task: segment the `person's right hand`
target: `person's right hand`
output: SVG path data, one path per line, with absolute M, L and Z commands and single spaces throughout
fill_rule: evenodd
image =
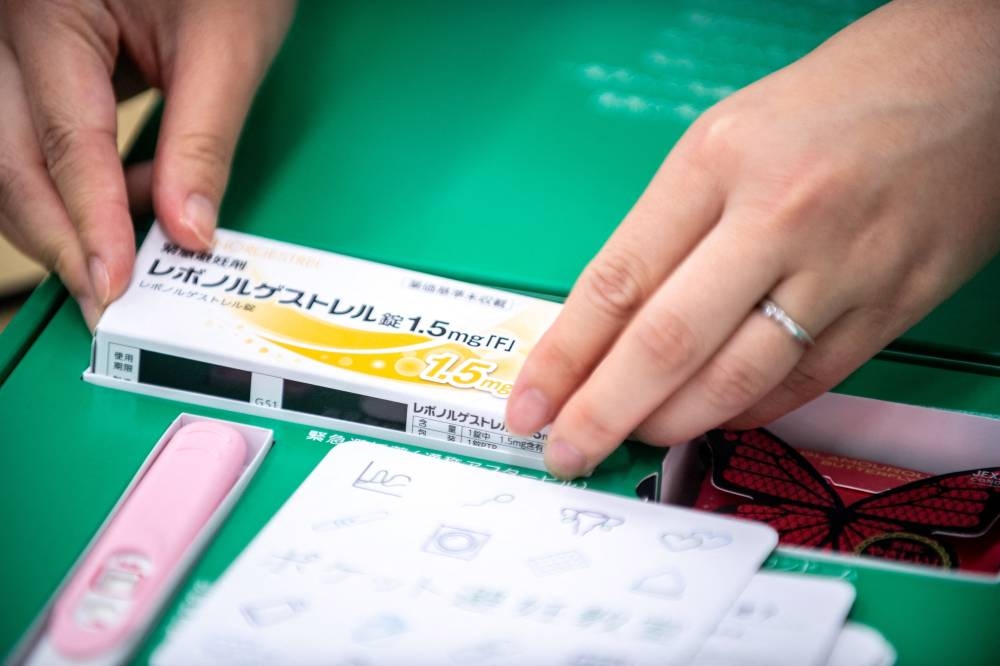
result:
M 552 424 L 544 455 L 550 472 L 564 479 L 588 474 L 629 435 L 662 447 L 684 442 L 722 424 L 738 430 L 765 425 L 833 387 L 954 292 L 1000 250 L 1000 4 L 995 0 L 896 0 L 860 19 L 796 62 L 727 97 L 702 115 L 676 144 L 641 197 L 578 280 L 557 319 L 527 357 L 509 397 L 506 422 L 512 433 L 527 434 Z M 765 300 L 784 308 L 799 327 L 777 324 L 761 312 Z
M 282 40 L 295 7 L 291 0 L 180 0 L 175 2 L 143 0 L 0 0 L 0 185 L 0 231 L 23 251 L 59 274 L 92 329 L 104 308 L 126 289 L 136 252 L 128 202 L 152 199 L 157 216 L 170 238 L 188 249 L 207 249 L 211 242 L 235 144 L 255 90 Z M 133 93 L 140 82 L 163 90 L 165 106 L 155 158 L 124 173 L 116 148 L 116 90 L 130 83 Z

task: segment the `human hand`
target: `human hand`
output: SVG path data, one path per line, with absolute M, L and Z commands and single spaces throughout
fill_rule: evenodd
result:
M 236 141 L 256 88 L 286 32 L 295 4 L 289 0 L 190 0 L 155 2 L 144 0 L 71 1 L 65 0 L 3 0 L 0 4 L 0 202 L 0 229 L 15 245 L 56 272 L 78 302 L 91 329 L 105 307 L 126 289 L 136 251 L 128 201 L 151 200 L 167 234 L 189 250 L 209 248 Z M 124 173 L 116 148 L 116 92 L 140 82 L 163 89 L 165 105 L 155 159 Z
M 632 210 L 578 279 L 559 317 L 527 359 L 508 402 L 507 423 L 513 432 L 528 433 L 552 422 L 545 455 L 548 468 L 560 478 L 587 474 L 631 433 L 656 446 L 682 442 L 724 422 L 742 429 L 766 423 L 826 391 L 927 313 L 988 261 L 1000 246 L 1000 3 L 988 0 L 943 3 L 917 0 L 891 3 L 843 30 L 805 58 L 742 90 L 708 110 L 679 141 Z M 764 297 L 770 297 L 816 339 L 808 348 L 755 310 Z

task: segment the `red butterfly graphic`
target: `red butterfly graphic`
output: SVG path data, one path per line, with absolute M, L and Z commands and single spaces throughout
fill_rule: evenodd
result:
M 878 539 L 907 539 L 925 544 L 940 554 L 943 565 L 949 564 L 942 545 L 930 539 L 930 535 L 978 536 L 987 532 L 1000 515 L 1000 467 L 958 472 L 921 479 L 848 504 L 844 503 L 831 485 L 808 460 L 782 440 L 764 429 L 741 431 L 715 430 L 704 437 L 712 452 L 712 482 L 720 489 L 748 497 L 753 501 L 727 509 L 738 516 L 767 523 L 777 530 L 783 543 L 844 552 L 861 552 Z M 904 560 L 925 561 L 911 544 L 882 555 Z

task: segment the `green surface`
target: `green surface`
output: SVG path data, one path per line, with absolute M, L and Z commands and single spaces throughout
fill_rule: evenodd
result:
M 4 490 L 0 504 L 9 535 L 4 544 L 0 584 L 6 596 L 0 607 L 0 655 L 7 652 L 53 591 L 101 523 L 165 428 L 183 411 L 273 428 L 276 444 L 228 521 L 190 577 L 187 588 L 216 578 L 328 451 L 331 445 L 309 439 L 312 431 L 335 435 L 336 431 L 215 410 L 91 385 L 78 379 L 90 351 L 89 335 L 73 304 L 67 303 L 57 311 L 16 368 L 0 386 L 0 417 L 6 425 L 5 444 L 0 450 L 0 478 Z M 634 494 L 634 486 L 647 475 L 657 470 L 661 454 L 647 446 L 631 445 L 618 451 L 609 464 L 583 484 L 592 489 L 627 495 Z M 507 467 L 522 475 L 555 481 L 541 472 Z
M 226 227 L 454 277 L 554 294 L 565 294 L 578 274 L 631 207 L 670 148 L 698 113 L 733 91 L 805 54 L 842 26 L 881 3 L 870 1 L 693 0 L 686 2 L 618 2 L 394 3 L 375 11 L 361 3 L 306 2 L 249 118 L 221 218 Z M 913 352 L 962 357 L 981 355 L 1000 367 L 1000 260 L 904 337 Z
M 873 4 L 868 2 L 718 2 L 600 3 L 452 3 L 379 5 L 306 2 L 248 120 L 221 219 L 224 226 L 302 244 L 533 292 L 561 295 L 633 202 L 662 158 L 693 117 L 729 91 L 791 61 Z M 0 340 L 0 419 L 7 426 L 0 458 L 1 505 L 7 528 L 0 577 L 0 653 L 5 654 L 36 614 L 106 514 L 160 433 L 186 405 L 87 385 L 78 378 L 89 357 L 89 337 L 78 314 L 54 281 L 43 286 Z M 1000 415 L 1000 322 L 991 293 L 1000 265 L 995 265 L 907 336 L 895 357 L 940 366 L 971 367 L 976 373 L 886 361 L 870 362 L 840 389 L 853 394 Z M 991 663 L 1000 651 L 1000 587 L 851 565 L 845 571 L 860 591 L 854 617 L 880 628 L 899 650 L 902 663 Z M 313 467 L 328 447 L 306 440 L 309 428 L 241 415 L 232 418 L 275 428 L 277 443 L 245 495 L 167 613 L 219 574 Z M 593 483 L 606 489 L 628 492 L 623 469 L 604 469 Z M 639 471 L 648 461 L 631 461 L 644 450 L 630 448 L 616 463 Z M 788 557 L 784 565 L 815 569 L 818 565 Z M 148 132 L 136 151 L 148 153 L 153 135 Z M 192 412 L 221 416 L 222 412 L 190 407 Z

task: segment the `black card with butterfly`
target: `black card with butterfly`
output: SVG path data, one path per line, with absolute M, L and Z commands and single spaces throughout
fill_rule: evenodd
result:
M 831 484 L 803 455 L 766 429 L 740 431 L 713 430 L 703 437 L 710 449 L 712 461 L 711 481 L 718 489 L 749 498 L 749 502 L 736 503 L 720 509 L 744 518 L 767 523 L 778 531 L 781 543 L 838 552 L 859 553 L 902 561 L 948 567 L 958 566 L 953 537 L 979 537 L 988 533 L 1000 514 L 1000 467 L 962 471 L 920 479 L 846 504 Z

